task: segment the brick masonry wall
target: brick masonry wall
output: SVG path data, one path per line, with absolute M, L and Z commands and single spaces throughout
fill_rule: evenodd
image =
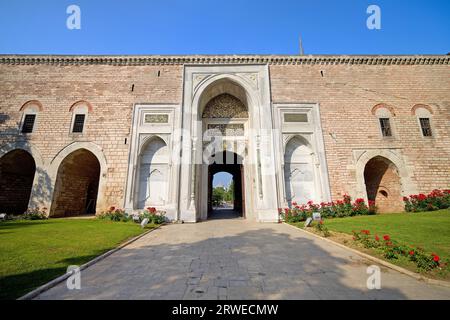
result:
M 412 175 L 412 179 L 422 193 L 437 188 L 446 188 L 450 186 L 450 67 L 446 65 L 341 65 L 270 65 L 271 94 L 273 103 L 319 103 L 332 195 L 334 199 L 341 197 L 342 193 L 355 194 L 355 176 L 353 150 L 371 148 L 399 148 Z M 106 178 L 105 203 L 121 207 L 123 202 L 128 162 L 129 142 L 125 145 L 125 138 L 130 139 L 132 107 L 135 103 L 182 103 L 183 65 L 147 66 L 80 65 L 62 66 L 41 64 L 37 65 L 14 65 L 0 64 L 0 145 L 16 140 L 28 140 L 39 150 L 47 164 L 65 147 L 75 141 L 92 141 L 102 148 L 109 167 Z M 22 114 L 19 110 L 23 104 L 30 100 L 39 100 L 45 109 L 39 114 L 35 133 L 28 135 L 17 135 Z M 378 120 L 371 114 L 371 109 L 378 103 L 385 103 L 393 107 L 396 115 L 392 122 L 395 134 L 392 139 L 383 139 L 380 135 Z M 70 133 L 72 117 L 69 107 L 79 100 L 87 100 L 94 108 L 88 116 L 85 134 L 75 136 Z M 411 108 L 419 102 L 431 106 L 434 112 L 433 120 L 434 138 L 422 138 L 416 117 L 411 114 Z M 134 83 L 134 92 L 130 91 Z
M 132 110 L 134 103 L 150 102 L 155 103 L 180 103 L 182 88 L 182 66 L 119 66 L 97 65 L 65 66 L 43 65 L 0 65 L 0 145 L 17 140 L 27 140 L 39 150 L 45 161 L 49 163 L 63 148 L 75 141 L 87 141 L 94 142 L 102 148 L 109 168 L 106 179 L 105 202 L 118 207 L 122 206 L 127 172 Z M 38 116 L 35 133 L 27 135 L 17 135 L 22 115 L 21 106 L 29 100 L 39 100 L 45 109 Z M 75 136 L 70 133 L 71 128 L 72 114 L 68 109 L 78 100 L 87 100 L 93 107 L 93 112 L 89 113 L 84 134 Z M 134 92 L 130 91 L 134 83 Z
M 274 103 L 319 103 L 321 115 L 323 133 L 332 194 L 333 199 L 340 198 L 343 193 L 354 194 L 356 183 L 352 150 L 372 148 L 400 148 L 405 161 L 420 192 L 428 192 L 435 188 L 448 188 L 450 184 L 450 67 L 446 65 L 312 65 L 291 66 L 272 65 L 270 69 L 272 98 Z M 395 134 L 393 138 L 381 138 L 378 120 L 370 111 L 378 103 L 385 103 L 393 107 L 396 115 L 392 122 Z M 434 111 L 433 122 L 435 136 L 432 138 L 422 137 L 416 117 L 410 114 L 412 107 L 418 103 L 430 105 Z M 331 133 L 335 133 L 336 141 L 332 138 Z

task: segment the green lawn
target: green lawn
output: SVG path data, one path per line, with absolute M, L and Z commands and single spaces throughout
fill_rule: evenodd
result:
M 424 272 L 417 269 L 416 264 L 403 257 L 387 260 L 380 251 L 365 248 L 360 244 L 351 240 L 352 231 L 369 230 L 372 236 L 378 234 L 381 239 L 383 235 L 390 235 L 391 239 L 401 244 L 416 247 L 421 247 L 428 253 L 435 253 L 439 255 L 443 261 L 447 260 L 450 261 L 450 209 L 431 212 L 415 213 L 404 213 L 386 214 L 370 216 L 362 216 L 346 218 L 326 219 L 324 223 L 327 228 L 331 231 L 330 239 L 395 264 L 415 272 Z M 425 272 L 427 277 L 450 281 L 450 267 L 443 268 Z M 304 228 L 304 222 L 291 224 L 299 228 Z M 316 232 L 312 227 L 308 231 Z
M 372 216 L 363 216 L 339 219 L 330 219 L 325 221 L 326 225 L 330 230 L 344 233 L 351 234 L 353 230 L 359 231 L 365 229 L 370 230 L 371 234 L 377 234 L 381 236 L 387 234 L 393 239 L 401 243 L 418 247 L 422 247 L 428 252 L 433 252 L 444 258 L 450 258 L 450 209 L 431 212 L 387 214 Z
M 138 224 L 132 223 L 113 222 L 94 219 L 51 219 L 43 221 L 13 221 L 0 223 L 0 299 L 15 299 L 43 284 L 65 273 L 68 265 L 80 265 L 107 251 L 116 247 L 121 243 L 128 239 L 138 235 L 144 231 Z M 155 227 L 150 225 L 146 228 Z

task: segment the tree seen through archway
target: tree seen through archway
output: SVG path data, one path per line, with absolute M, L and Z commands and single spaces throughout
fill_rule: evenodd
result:
M 212 201 L 213 207 L 220 207 L 225 208 L 234 209 L 234 182 L 233 177 L 230 173 L 224 172 L 217 172 L 213 177 L 213 184 Z

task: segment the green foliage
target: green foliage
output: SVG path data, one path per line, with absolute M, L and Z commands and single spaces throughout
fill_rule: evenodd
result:
M 385 235 L 381 238 L 377 235 L 372 237 L 369 230 L 362 230 L 360 231 L 353 231 L 353 240 L 362 244 L 366 249 L 375 249 L 381 252 L 386 259 L 391 260 L 398 259 L 402 257 L 406 258 L 415 263 L 419 271 L 429 271 L 436 268 L 442 268 L 447 267 L 448 263 L 443 263 L 438 255 L 434 253 L 430 254 L 425 252 L 422 248 L 414 248 L 411 246 L 405 246 L 391 239 L 390 235 Z
M 292 223 L 305 221 L 307 218 L 312 217 L 312 214 L 316 212 L 320 213 L 322 219 L 340 218 L 363 215 L 372 215 L 376 214 L 377 209 L 374 202 L 370 201 L 368 207 L 363 199 L 357 199 L 352 203 L 351 197 L 345 194 L 343 200 L 338 200 L 335 202 L 325 203 L 323 202 L 319 205 L 309 201 L 307 205 L 299 205 L 293 201 L 292 208 L 279 209 L 280 216 L 284 221 Z
M 234 198 L 234 185 L 233 180 L 229 188 L 225 188 L 221 186 L 213 188 L 212 193 L 212 202 L 213 206 L 218 206 L 225 202 L 232 202 Z
M 45 208 L 34 207 L 36 208 L 29 208 L 24 214 L 20 216 L 21 219 L 28 220 L 44 220 L 48 219 L 48 217 L 47 208 L 43 207 Z
M 165 216 L 166 212 L 164 211 L 159 211 L 152 207 L 148 207 L 147 209 L 143 211 L 140 215 L 140 221 L 141 221 L 146 218 L 150 219 L 149 220 L 149 223 L 157 224 L 161 224 L 165 222 L 166 221 L 166 217 Z
M 127 214 L 123 209 L 119 209 L 114 207 L 110 207 L 109 210 L 103 212 L 98 215 L 97 217 L 102 220 L 108 220 L 116 222 L 127 222 L 132 220 L 132 217 Z
M 314 225 L 315 229 L 325 237 L 329 237 L 331 234 L 329 230 L 325 225 L 322 219 L 316 223 L 314 223 Z
M 438 190 L 436 189 L 427 195 L 423 194 L 413 195 L 408 196 L 410 197 L 404 197 L 403 199 L 405 206 L 405 211 L 410 212 L 414 212 L 435 211 L 441 209 L 445 209 L 450 208 L 450 190 Z

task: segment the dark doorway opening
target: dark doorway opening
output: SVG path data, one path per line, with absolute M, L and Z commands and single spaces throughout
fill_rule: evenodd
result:
M 23 150 L 20 149 L 9 152 L 0 159 L 0 213 L 14 214 L 18 215 L 24 213 L 28 208 L 31 193 L 36 169 L 36 164 L 31 154 Z
M 228 219 L 245 217 L 245 199 L 243 189 L 244 191 L 244 170 L 241 157 L 234 153 L 230 152 L 223 152 L 215 155 L 213 163 L 209 165 L 208 170 L 208 219 Z M 221 186 L 229 192 L 231 187 L 231 197 L 225 197 L 225 201 L 219 197 L 219 202 L 214 191 L 214 187 L 218 187 L 213 185 L 214 176 L 219 173 L 227 173 L 232 176 L 231 185 L 227 186 Z
M 74 216 L 90 214 L 95 214 L 96 210 L 100 173 L 100 163 L 94 154 L 85 149 L 79 149 L 68 155 L 62 162 L 59 167 L 55 187 L 51 216 L 55 217 Z

